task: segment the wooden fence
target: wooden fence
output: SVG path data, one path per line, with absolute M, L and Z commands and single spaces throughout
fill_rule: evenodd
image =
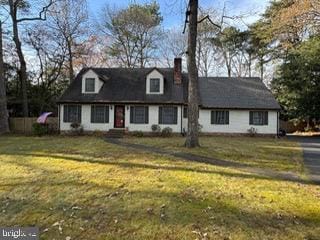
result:
M 10 131 L 13 133 L 21 133 L 28 134 L 32 133 L 32 126 L 35 122 L 36 123 L 37 118 L 11 118 L 9 119 Z M 48 117 L 47 122 L 53 129 L 58 130 L 58 118 L 56 117 Z
M 286 131 L 288 133 L 293 133 L 297 131 L 299 131 L 303 132 L 305 128 L 308 125 L 304 122 L 300 122 L 299 124 L 294 124 L 294 122 L 290 121 L 284 121 L 280 120 L 280 129 L 282 129 Z

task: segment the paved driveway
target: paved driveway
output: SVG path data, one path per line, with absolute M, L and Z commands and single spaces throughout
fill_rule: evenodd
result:
M 320 136 L 314 137 L 302 137 L 290 136 L 289 139 L 295 140 L 300 142 L 303 149 L 303 154 L 305 167 L 308 169 L 310 175 L 310 179 L 314 182 L 320 184 Z

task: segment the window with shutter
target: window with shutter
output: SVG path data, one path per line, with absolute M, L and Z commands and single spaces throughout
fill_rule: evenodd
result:
M 229 123 L 229 111 L 222 110 L 215 110 L 211 112 L 211 124 L 216 125 L 228 125 Z
M 249 121 L 250 125 L 260 125 L 260 126 L 264 125 L 268 125 L 268 111 L 250 111 L 249 116 Z
M 81 123 L 81 105 L 76 105 L 66 104 L 68 105 L 64 105 L 64 112 L 63 121 L 67 123 Z
M 92 105 L 91 108 L 91 123 L 109 123 L 109 106 L 103 105 Z
M 173 125 L 177 124 L 177 107 L 165 106 L 161 106 L 163 107 L 159 107 L 159 124 L 169 124 Z
M 130 109 L 130 123 L 139 124 L 148 124 L 149 118 L 148 110 L 148 106 L 131 106 Z

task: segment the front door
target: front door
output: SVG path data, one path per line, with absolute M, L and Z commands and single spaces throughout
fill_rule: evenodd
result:
M 117 128 L 124 128 L 125 126 L 125 106 L 121 105 L 116 105 L 115 108 L 115 116 L 114 127 Z

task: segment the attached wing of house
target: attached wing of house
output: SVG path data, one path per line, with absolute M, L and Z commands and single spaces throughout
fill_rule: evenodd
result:
M 188 76 L 181 72 L 181 59 L 175 59 L 175 68 L 155 68 L 135 69 L 113 68 L 95 68 L 83 69 L 58 101 L 59 107 L 60 131 L 70 131 L 70 124 L 76 122 L 81 124 L 85 131 L 108 131 L 115 128 L 124 129 L 131 131 L 151 132 L 151 125 L 158 125 L 162 128 L 169 127 L 176 133 L 181 133 L 187 130 L 187 120 Z M 255 128 L 259 134 L 278 134 L 278 113 L 281 108 L 270 92 L 259 78 L 237 78 L 211 77 L 209 78 L 199 78 L 200 107 L 199 116 L 199 123 L 202 127 L 201 131 L 205 133 L 225 133 L 238 134 L 247 133 L 250 128 Z

